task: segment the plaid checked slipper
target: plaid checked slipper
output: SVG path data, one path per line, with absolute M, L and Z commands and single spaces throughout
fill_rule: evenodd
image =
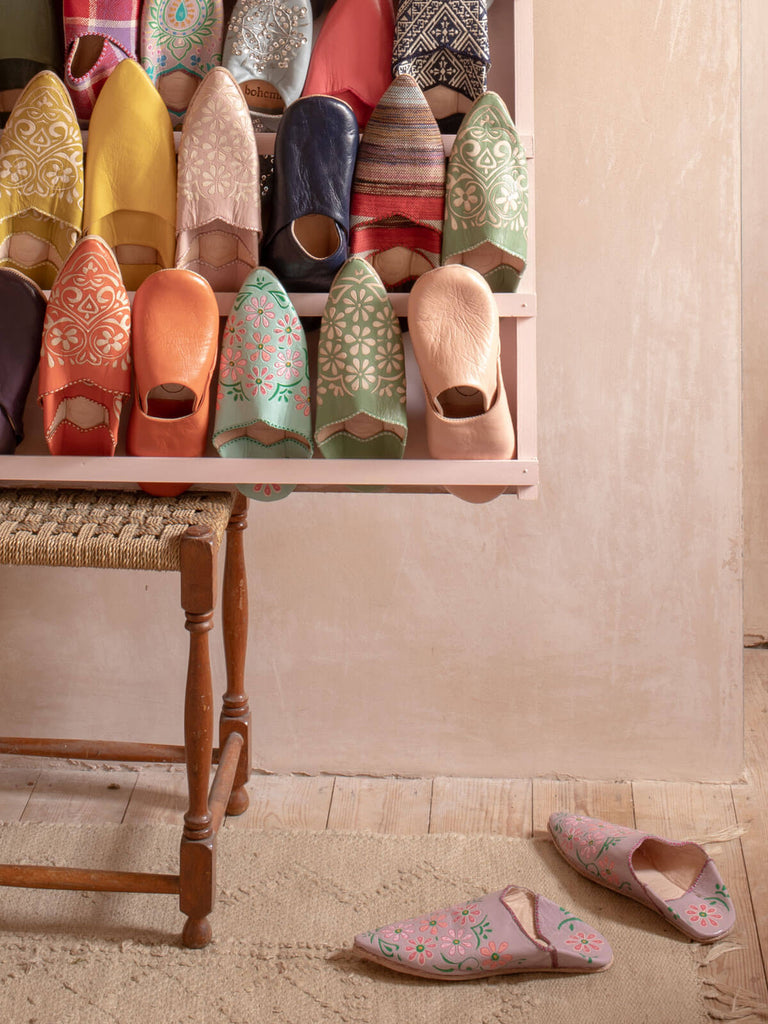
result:
M 79 119 L 86 121 L 90 118 L 96 100 L 107 79 L 119 63 L 126 59 L 136 60 L 139 28 L 140 0 L 63 0 L 63 14 L 65 53 L 65 83 L 70 93 L 75 110 Z
M 82 137 L 69 96 L 60 79 L 52 71 L 42 71 L 31 80 L 17 101 L 0 139 L 0 266 L 15 268 L 35 281 L 41 288 L 48 289 L 81 233 L 83 218 L 83 150 Z
M 217 400 L 212 444 L 222 457 L 249 458 L 310 458 L 313 452 L 310 410 L 310 384 L 306 338 L 301 322 L 283 286 L 271 271 L 263 267 L 251 272 L 236 297 L 224 331 L 219 369 Z M 255 485 L 244 485 L 239 488 L 247 497 L 265 501 L 282 499 L 294 490 L 296 486 L 261 482 Z
M 374 269 L 363 259 L 351 257 L 337 274 L 330 291 L 322 320 L 318 350 L 318 371 L 315 440 L 319 450 L 327 458 L 403 458 L 407 435 L 405 362 L 400 327 L 383 285 Z
M 371 262 L 388 290 L 405 289 L 421 274 L 439 265 L 443 222 L 445 185 L 445 160 L 442 138 L 437 124 L 420 88 L 412 77 L 402 74 L 392 82 L 369 119 L 359 147 L 352 189 L 350 254 L 361 256 Z
M 455 133 L 465 112 L 469 109 L 473 101 L 486 91 L 490 54 L 488 36 L 486 0 L 400 0 L 396 17 L 392 69 L 393 75 L 410 74 L 422 89 L 442 131 L 448 134 Z
M 454 142 L 448 164 L 442 258 L 444 264 L 460 263 L 478 270 L 495 292 L 515 292 L 527 261 L 528 221 L 528 180 L 525 151 L 504 102 L 496 93 L 488 92 L 477 101 L 464 119 Z
M 222 64 L 229 70 L 243 91 L 257 131 L 276 131 L 284 108 L 301 95 L 308 69 L 313 38 L 313 15 L 309 0 L 237 0 L 226 32 Z
M 39 380 L 39 399 L 42 405 L 46 441 L 52 455 L 113 456 L 117 444 L 120 414 L 124 401 L 130 394 L 130 342 L 131 310 L 115 256 L 109 246 L 97 236 L 85 236 L 74 248 L 51 289 L 44 325 Z
M 221 64 L 225 20 L 223 0 L 144 0 L 141 17 L 141 63 L 166 104 L 175 127 L 181 124 L 194 94 L 208 71 Z
M 260 174 L 259 155 L 248 109 L 241 91 L 229 72 L 224 67 L 216 67 L 207 74 L 190 104 L 181 137 L 178 159 L 176 266 L 193 270 L 205 277 L 216 291 L 237 292 L 248 274 L 259 262 L 258 250 L 261 233 Z

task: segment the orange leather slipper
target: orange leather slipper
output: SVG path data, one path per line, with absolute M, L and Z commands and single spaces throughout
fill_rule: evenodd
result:
M 134 456 L 171 457 L 200 457 L 204 455 L 209 431 L 209 391 L 218 353 L 219 311 L 215 295 L 209 283 L 197 273 L 183 269 L 166 269 L 153 274 L 137 288 L 133 306 L 134 401 L 127 434 L 127 453 Z M 176 496 L 188 488 L 189 484 L 139 484 L 148 493 L 161 496 Z

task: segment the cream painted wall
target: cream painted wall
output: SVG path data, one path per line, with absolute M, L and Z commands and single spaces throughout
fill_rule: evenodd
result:
M 253 506 L 247 538 L 252 613 L 248 673 L 254 706 L 256 766 L 269 771 L 434 775 L 631 777 L 732 780 L 742 768 L 739 177 L 739 1 L 537 0 L 535 7 L 539 396 L 541 499 L 533 503 L 505 497 L 485 506 L 469 506 L 450 496 L 293 495 L 282 503 Z M 6 730 L 26 732 L 35 712 L 49 733 L 177 741 L 186 647 L 174 578 L 5 569 L 1 573 L 0 615 L 6 629 L 1 687 Z M 495 0 L 493 47 L 507 40 L 510 0 Z
M 743 40 L 742 155 L 743 163 L 743 301 L 744 469 L 744 627 L 747 643 L 759 643 L 768 640 L 768 463 L 766 457 L 766 439 L 768 435 L 768 346 L 766 342 L 766 296 L 768 292 L 768 203 L 766 199 L 766 160 L 765 129 L 768 112 L 768 7 L 763 0 L 742 0 Z

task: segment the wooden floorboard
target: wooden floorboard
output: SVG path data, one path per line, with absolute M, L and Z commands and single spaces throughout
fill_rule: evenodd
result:
M 130 771 L 119 771 L 64 769 L 41 771 L 20 819 L 27 822 L 120 823 L 123 819 L 138 774 Z
M 441 778 L 434 779 L 432 789 L 432 805 L 429 831 L 435 833 L 455 832 L 460 833 L 490 833 L 525 838 L 531 836 L 531 780 Z
M 533 784 L 533 835 L 540 837 L 548 835 L 547 822 L 552 813 L 565 810 L 590 817 L 600 818 L 613 823 L 631 827 L 635 825 L 631 783 L 621 783 L 579 780 L 562 780 L 534 779 Z
M 9 767 L 0 771 L 0 821 L 11 822 L 19 821 L 29 801 L 40 774 L 39 770 L 33 768 Z
M 265 776 L 255 775 L 248 784 L 250 803 L 245 813 L 235 818 L 227 818 L 227 827 L 278 829 L 324 830 L 327 826 L 334 786 L 334 778 L 329 776 Z
M 431 780 L 415 779 L 351 777 L 336 777 L 328 820 L 328 828 L 336 830 L 369 831 L 393 834 L 422 834 L 429 831 L 432 785 Z

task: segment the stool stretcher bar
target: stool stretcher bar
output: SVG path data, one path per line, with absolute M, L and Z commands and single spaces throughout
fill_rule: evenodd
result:
M 29 865 L 12 865 L 2 864 L 0 868 L 0 885 L 15 887 L 86 891 L 129 892 L 176 895 L 180 890 L 180 875 L 136 872 L 122 872 L 105 870 Z

